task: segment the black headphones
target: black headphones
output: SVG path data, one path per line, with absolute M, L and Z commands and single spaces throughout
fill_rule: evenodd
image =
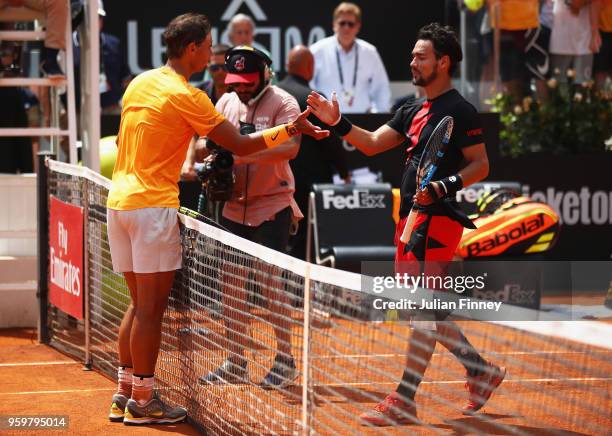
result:
M 250 105 L 258 100 L 263 95 L 263 91 L 266 89 L 270 82 L 270 78 L 273 73 L 270 67 L 272 60 L 263 52 L 253 47 L 245 45 L 235 46 L 226 53 L 225 58 L 225 63 L 227 67 L 230 62 L 231 57 L 241 54 L 251 58 L 254 54 L 258 66 L 260 81 L 259 87 L 257 89 L 254 93 L 254 97 L 247 103 Z

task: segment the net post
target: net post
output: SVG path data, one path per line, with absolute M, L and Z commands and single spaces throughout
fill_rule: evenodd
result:
M 312 256 L 312 250 L 313 226 L 317 224 L 315 223 L 314 210 L 314 195 L 311 191 L 308 198 L 307 224 L 306 245 L 306 249 L 305 258 L 306 262 L 311 262 Z
M 40 343 L 48 344 L 50 340 L 48 326 L 48 272 L 49 265 L 48 261 L 49 257 L 49 206 L 48 183 L 49 171 L 47 165 L 47 159 L 56 157 L 53 153 L 48 151 L 37 152 L 38 169 L 37 182 L 37 219 L 38 235 L 37 240 L 38 250 L 38 283 L 37 296 L 39 304 L 38 331 L 38 339 Z
M 307 263 L 305 271 L 304 288 L 304 301 L 303 305 L 304 309 L 303 334 L 303 345 L 302 356 L 303 360 L 302 365 L 302 426 L 303 434 L 307 436 L 310 432 L 309 423 L 309 412 L 308 391 L 310 380 L 309 356 L 310 334 L 310 264 Z
M 85 350 L 85 361 L 83 369 L 88 371 L 92 369 L 91 346 L 90 290 L 89 281 L 89 181 L 85 178 L 82 179 L 83 219 L 83 229 L 84 233 L 83 238 L 83 278 L 84 284 L 83 288 L 84 292 L 84 310 Z

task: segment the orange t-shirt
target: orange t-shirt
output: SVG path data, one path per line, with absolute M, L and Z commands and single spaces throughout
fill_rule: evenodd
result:
M 209 98 L 205 93 L 193 87 L 180 75 L 170 68 L 165 66 L 141 74 L 130 83 L 124 95 L 120 129 L 117 139 L 118 151 L 112 178 L 112 186 L 108 196 L 107 207 L 118 210 L 130 210 L 151 207 L 179 208 L 178 187 L 181 167 L 185 159 L 189 143 L 194 134 L 205 136 L 226 118 L 217 112 Z
M 601 31 L 606 32 L 612 32 L 612 0 L 601 0 L 601 7 L 599 21 L 599 27 Z
M 503 30 L 521 30 L 535 28 L 539 27 L 539 4 L 538 0 L 494 0 L 490 1 L 491 7 L 489 11 L 492 27 L 496 28 L 496 23 L 493 12 L 494 10 L 493 6 L 496 5 L 499 9 L 499 28 Z

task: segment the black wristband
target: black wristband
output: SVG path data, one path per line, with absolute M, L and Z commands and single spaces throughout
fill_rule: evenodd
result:
M 353 126 L 351 122 L 346 118 L 343 116 L 341 116 L 340 120 L 336 125 L 332 126 L 332 128 L 336 134 L 342 137 L 346 136 L 351 130 Z
M 458 175 L 452 175 L 438 181 L 444 193 L 443 197 L 447 198 L 454 197 L 457 192 L 463 188 L 463 183 L 461 177 Z

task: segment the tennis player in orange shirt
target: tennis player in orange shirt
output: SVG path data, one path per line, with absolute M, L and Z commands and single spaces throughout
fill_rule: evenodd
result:
M 131 425 L 180 422 L 186 418 L 187 412 L 184 408 L 170 409 L 153 396 L 155 368 L 160 344 L 161 324 L 176 270 L 181 268 L 181 248 L 177 212 L 179 205 L 177 184 L 189 143 L 194 134 L 207 137 L 237 155 L 244 155 L 283 144 L 291 137 L 304 133 L 319 139 L 330 134 L 307 121 L 309 109 L 300 114 L 295 121 L 248 135 L 243 135 L 215 109 L 207 95 L 188 83 L 191 74 L 204 70 L 211 55 L 211 26 L 205 15 L 189 13 L 174 18 L 168 25 L 163 35 L 167 50 L 168 60 L 165 66 L 141 74 L 132 81 L 124 95 L 120 129 L 117 139 L 118 153 L 107 203 L 108 236 L 114 271 L 124 274 L 130 292 L 131 302 L 120 326 L 118 346 L 119 350 L 118 391 L 113 397 L 109 419 Z

